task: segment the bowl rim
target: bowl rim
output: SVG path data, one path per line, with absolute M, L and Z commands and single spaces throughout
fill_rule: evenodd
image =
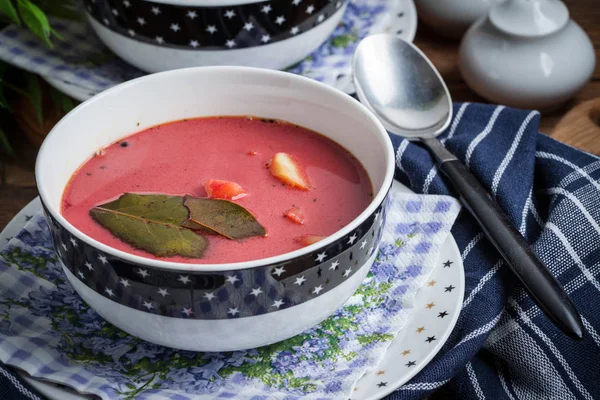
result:
M 178 6 L 185 7 L 236 7 L 245 5 L 252 4 L 267 2 L 271 2 L 273 0 L 143 0 L 143 1 L 160 5 Z M 349 1 L 347 0 L 339 0 L 342 1 Z
M 207 67 L 193 67 L 161 72 L 144 76 L 122 83 L 104 91 L 79 105 L 60 120 L 47 135 L 38 152 L 35 168 L 36 185 L 42 202 L 47 210 L 56 221 L 74 237 L 109 255 L 137 265 L 146 267 L 187 273 L 198 272 L 223 272 L 248 269 L 284 263 L 307 255 L 328 246 L 354 231 L 375 212 L 379 206 L 383 204 L 392 185 L 395 168 L 394 152 L 391 140 L 383 125 L 367 107 L 343 92 L 310 78 L 286 72 L 252 67 L 228 66 L 209 66 Z M 142 84 L 146 81 L 157 79 L 164 79 L 170 76 L 183 75 L 209 74 L 216 72 L 235 74 L 260 74 L 284 77 L 305 86 L 311 87 L 315 90 L 325 90 L 340 100 L 342 107 L 352 109 L 356 112 L 363 114 L 376 130 L 372 131 L 382 137 L 385 150 L 384 156 L 387 160 L 383 182 L 368 206 L 348 224 L 324 239 L 311 245 L 289 252 L 255 260 L 217 264 L 185 263 L 159 260 L 131 254 L 125 251 L 116 249 L 97 240 L 79 230 L 62 216 L 59 210 L 50 204 L 41 173 L 42 160 L 48 156 L 48 144 L 70 117 L 81 109 L 94 106 L 96 102 L 105 97 L 116 95 L 120 92 L 127 91 L 129 87 Z

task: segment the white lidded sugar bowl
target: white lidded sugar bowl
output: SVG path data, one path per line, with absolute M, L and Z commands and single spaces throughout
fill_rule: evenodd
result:
M 492 7 L 487 15 L 475 23 L 463 37 L 459 54 L 459 66 L 464 79 L 471 88 L 480 95 L 491 101 L 515 107 L 548 110 L 561 105 L 575 95 L 591 77 L 595 66 L 595 55 L 592 43 L 580 26 L 570 19 L 567 7 L 560 0 L 507 0 Z

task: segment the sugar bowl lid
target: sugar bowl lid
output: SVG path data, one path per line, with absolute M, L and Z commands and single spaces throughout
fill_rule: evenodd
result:
M 562 1 L 558 0 L 507 0 L 493 6 L 490 10 L 488 16 L 491 23 L 498 29 L 510 35 L 514 35 L 526 37 L 537 37 L 551 34 L 563 28 L 569 20 L 569 11 Z

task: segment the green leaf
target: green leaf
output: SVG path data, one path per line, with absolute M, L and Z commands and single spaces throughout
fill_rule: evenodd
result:
M 4 94 L 4 91 L 2 85 L 0 85 L 0 106 L 10 112 L 11 111 L 11 107 Z
M 21 25 L 21 21 L 17 12 L 17 11 L 12 3 L 12 0 L 0 0 L 0 13 L 5 15 L 14 23 L 20 26 Z
M 38 3 L 41 9 L 43 9 L 46 15 L 59 18 L 73 20 L 81 20 L 82 16 L 77 10 L 75 6 L 69 1 L 66 2 L 54 0 L 51 0 Z
M 32 105 L 37 118 L 40 124 L 43 124 L 42 99 L 42 92 L 40 83 L 37 76 L 32 74 L 26 74 L 27 86 L 27 94 Z
M 64 37 L 53 28 L 51 26 L 50 31 L 52 35 L 53 35 L 60 40 L 64 41 Z
M 90 214 L 96 221 L 109 230 L 119 239 L 135 247 L 146 251 L 158 257 L 179 256 L 194 258 L 201 258 L 208 244 L 205 238 L 193 231 L 181 226 L 188 216 L 188 210 L 183 205 L 183 199 L 177 196 L 157 195 L 143 195 L 127 193 L 114 201 L 94 207 L 90 210 Z
M 29 0 L 18 0 L 18 10 L 22 20 L 27 27 L 37 36 L 44 41 L 44 43 L 50 47 L 54 47 L 53 46 L 50 40 L 51 28 L 48 20 L 43 11 Z
M 358 40 L 358 36 L 357 36 L 353 33 L 351 34 L 346 34 L 334 37 L 331 40 L 331 45 L 334 47 L 341 48 L 345 48 L 349 46 L 350 44 L 355 42 Z
M 112 204 L 111 208 L 117 209 L 122 212 L 147 219 L 168 223 L 174 225 L 182 225 L 186 220 L 188 216 L 188 209 L 184 206 L 182 197 L 159 194 L 147 194 L 125 193 L 117 200 L 98 207 L 106 207 Z
M 195 223 L 210 229 L 230 239 L 241 239 L 256 236 L 266 236 L 266 230 L 247 209 L 237 204 L 226 200 L 215 199 L 197 198 L 186 196 L 184 200 L 184 204 L 189 210 L 189 219 L 183 226 L 190 226 L 190 223 Z
M 0 62 L 0 107 L 1 107 L 9 111 L 9 112 L 12 111 L 10 105 L 5 96 L 4 91 L 4 77 L 6 73 L 6 72 L 10 67 L 11 66 L 3 62 Z
M 1 151 L 10 157 L 16 157 L 16 154 L 10 144 L 6 135 L 2 129 L 0 129 L 0 151 Z
M 75 105 L 70 97 L 63 94 L 61 97 L 61 102 L 60 104 L 62 109 L 64 113 L 69 113 L 75 106 Z
M 61 108 L 64 113 L 68 113 L 74 108 L 74 104 L 71 98 L 58 90 L 52 88 L 50 93 L 53 102 L 56 106 Z

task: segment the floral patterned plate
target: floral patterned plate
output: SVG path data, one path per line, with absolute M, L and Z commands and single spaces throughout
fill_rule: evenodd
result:
M 437 264 L 425 286 L 418 292 L 413 313 L 405 327 L 392 342 L 384 358 L 375 370 L 368 372 L 357 382 L 351 400 L 371 400 L 380 399 L 403 385 L 424 368 L 427 364 L 440 350 L 454 327 L 460 312 L 464 291 L 464 273 L 460 253 L 454 239 L 450 236 L 442 246 Z M 35 380 L 25 375 L 24 379 L 45 396 L 52 400 L 90 400 L 95 397 L 82 395 L 63 386 L 47 382 Z M 31 216 L 40 211 L 41 205 L 38 197 L 21 211 L 6 227 L 0 234 L 0 248 L 6 244 L 10 238 L 21 230 Z M 410 190 L 395 182 L 399 186 L 407 192 Z
M 413 0 L 352 0 L 341 22 L 328 40 L 318 49 L 306 59 L 288 70 L 290 72 L 310 77 L 350 94 L 355 92 L 351 75 L 351 60 L 354 49 L 362 37 L 376 33 L 393 32 L 411 43 L 415 36 L 417 27 L 417 15 Z M 89 79 L 94 77 L 111 85 L 142 75 L 142 72 L 123 63 L 115 63 L 102 52 L 108 51 L 98 42 L 92 55 L 100 60 L 107 59 L 89 70 L 80 70 L 74 79 L 79 79 L 79 82 L 70 82 L 46 75 L 45 80 L 59 90 L 80 101 L 85 101 L 101 91 L 100 87 L 92 88 Z M 67 64 L 61 66 L 64 70 L 75 66 Z M 69 31 L 64 31 L 62 36 L 70 37 Z M 80 42 L 73 47 L 84 46 Z M 84 75 L 88 78 L 76 78 Z

